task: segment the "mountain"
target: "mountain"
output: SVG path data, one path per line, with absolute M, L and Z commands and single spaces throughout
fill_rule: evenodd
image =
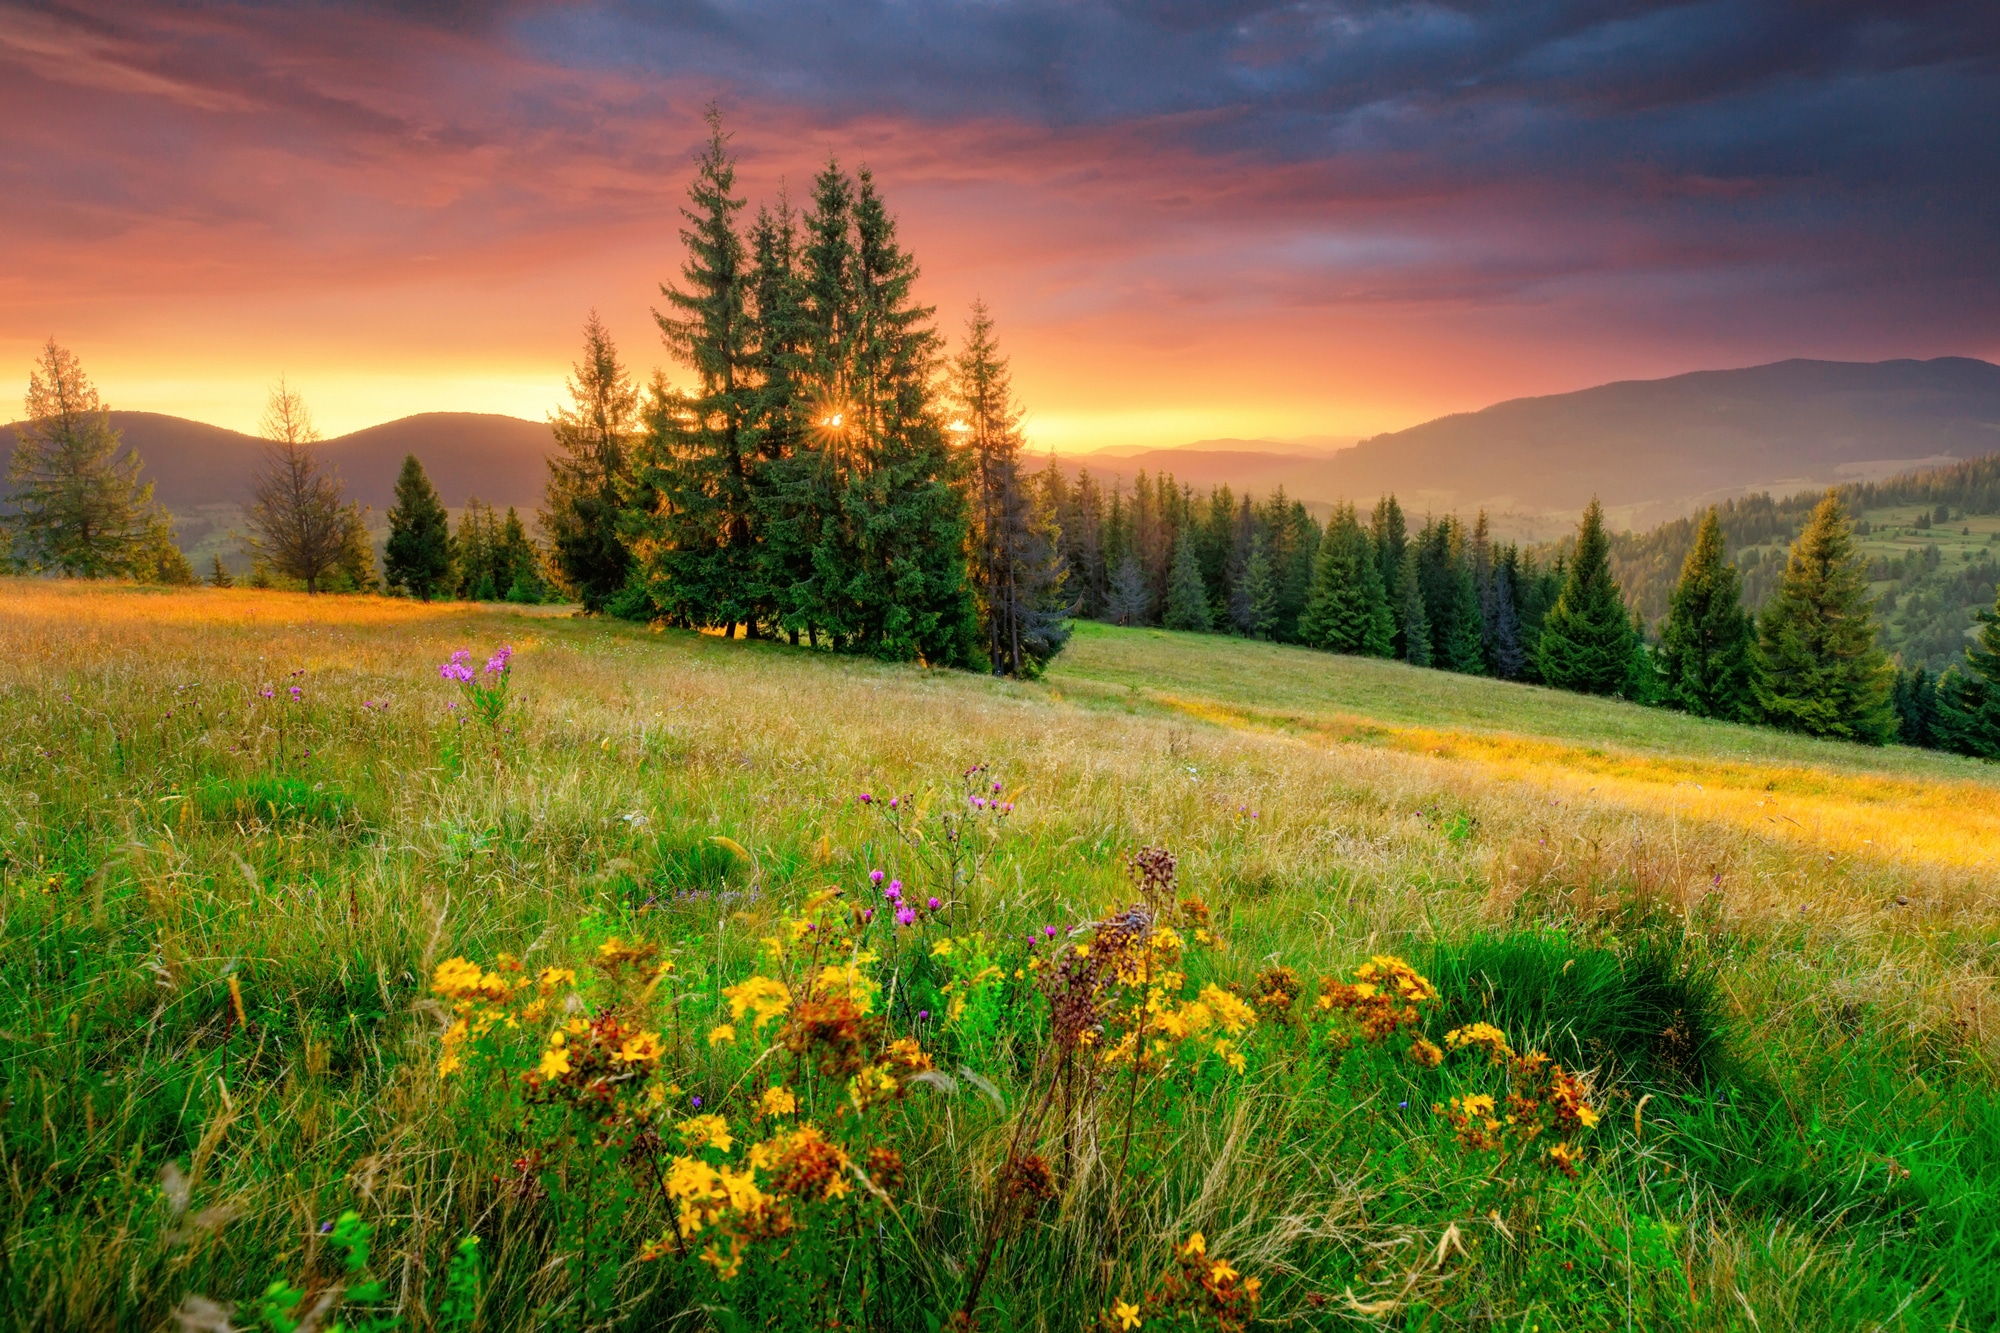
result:
M 551 437 L 548 425 L 501 415 L 469 413 L 424 413 L 328 439 L 320 447 L 323 458 L 337 467 L 351 498 L 383 514 L 392 502 L 394 482 L 405 454 L 416 453 L 447 506 L 460 507 L 472 494 L 504 510 L 510 504 L 529 514 L 540 504 Z M 211 505 L 246 504 L 261 445 L 257 438 L 222 428 L 150 412 L 112 411 L 110 421 L 145 464 L 141 479 L 154 481 L 156 497 L 178 514 Z M 0 427 L 0 447 L 12 449 L 13 427 Z
M 1070 470 L 1087 466 L 1095 476 L 1165 471 L 1201 489 L 1220 482 L 1261 494 L 1277 484 L 1308 503 L 1352 499 L 1366 504 L 1390 489 L 1414 512 L 1488 509 L 1511 536 L 1544 537 L 1565 529 L 1593 494 L 1601 498 L 1614 527 L 1642 527 L 1677 517 L 1707 503 L 1762 490 L 1779 493 L 1869 479 L 2000 451 L 2000 367 L 1968 357 L 1862 363 L 1795 360 L 1744 369 L 1691 373 L 1660 380 L 1619 382 L 1570 393 L 1514 400 L 1371 438 L 1327 458 L 1271 444 L 1269 453 L 1169 448 L 1115 459 L 1085 456 L 1062 460 Z

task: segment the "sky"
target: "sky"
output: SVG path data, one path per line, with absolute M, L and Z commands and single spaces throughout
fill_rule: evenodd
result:
M 304 0 L 278 5 L 112 0 L 0 3 L 0 391 L 24 393 L 29 365 L 50 336 L 76 351 L 110 403 L 252 430 L 278 376 L 302 391 L 328 435 L 425 410 L 492 411 L 539 419 L 559 405 L 588 312 L 599 311 L 632 368 L 677 376 L 650 313 L 680 264 L 679 216 L 707 104 L 720 106 L 751 204 L 806 192 L 827 159 L 870 168 L 923 270 L 920 293 L 954 341 L 975 297 L 991 306 L 1036 446 L 1072 451 L 1228 437 L 1363 436 L 1517 396 L 1800 356 L 1847 360 L 2000 353 L 2000 3 L 1915 0 L 1241 4 L 1218 0 L 939 0 L 935 3 L 786 0 Z

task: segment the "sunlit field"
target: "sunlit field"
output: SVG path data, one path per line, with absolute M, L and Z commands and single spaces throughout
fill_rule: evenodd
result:
M 10 1328 L 903 1329 L 1988 1329 L 1999 1323 L 2000 769 L 1929 753 L 1821 743 L 1570 695 L 1262 644 L 1084 625 L 1045 681 L 1020 684 L 519 609 L 266 593 L 0 582 L 0 1156 L 0 1307 Z M 464 648 L 469 686 L 438 670 Z

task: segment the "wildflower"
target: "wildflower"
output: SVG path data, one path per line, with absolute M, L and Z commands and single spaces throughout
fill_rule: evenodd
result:
M 901 879 L 892 879 L 888 887 L 887 894 L 892 899 L 900 897 L 903 887 Z
M 665 1050 L 657 1032 L 642 1032 L 625 1041 L 617 1052 L 616 1059 L 624 1063 L 651 1063 L 657 1061 Z
M 1219 1260 L 1210 1266 L 1210 1280 L 1217 1285 L 1235 1280 L 1240 1275 L 1227 1260 Z
M 1191 1234 L 1188 1240 L 1180 1249 L 1179 1253 L 1184 1257 L 1197 1257 L 1206 1254 L 1204 1234 L 1198 1231 Z
M 1120 1300 L 1114 1302 L 1112 1314 L 1119 1322 L 1120 1331 L 1138 1330 L 1142 1325 L 1140 1306 Z
M 684 1144 L 690 1152 L 698 1151 L 705 1147 L 712 1147 L 726 1154 L 732 1149 L 734 1140 L 726 1121 L 721 1115 L 706 1114 L 690 1118 L 678 1127 Z
M 439 673 L 442 679 L 466 683 L 470 683 L 474 678 L 474 674 L 469 664 L 470 652 L 464 648 L 453 652 L 449 660 L 440 666 Z
M 1047 938 L 1054 939 L 1058 933 L 1057 927 L 1053 925 L 1045 925 L 1043 929 L 1044 933 Z
M 951 955 L 954 949 L 954 943 L 951 938 L 947 937 L 939 940 L 934 944 L 930 954 L 934 957 L 947 957 Z
M 736 1030 L 732 1024 L 720 1024 L 711 1028 L 707 1036 L 707 1042 L 712 1047 L 726 1043 L 733 1043 L 736 1039 Z
M 870 884 L 874 886 L 879 886 L 882 882 L 884 878 L 884 872 L 879 869 L 872 869 L 869 873 Z
M 1246 1059 L 1240 1052 L 1236 1051 L 1229 1041 L 1223 1039 L 1217 1041 L 1214 1046 L 1215 1053 L 1224 1059 L 1236 1073 L 1243 1073 L 1246 1067 Z
M 930 911 L 935 912 L 941 909 L 942 903 L 937 897 L 933 896 L 927 899 L 927 906 Z
M 514 650 L 508 645 L 502 645 L 488 661 L 485 666 L 486 674 L 503 674 L 508 668 L 508 664 Z
M 859 802 L 865 805 L 872 803 L 872 794 L 865 791 L 859 795 Z
M 1486 1049 L 1493 1063 L 1499 1063 L 1516 1055 L 1508 1043 L 1503 1032 L 1492 1024 L 1481 1022 L 1475 1022 L 1452 1030 L 1446 1034 L 1446 1046 L 1453 1050 L 1468 1048 Z
M 760 975 L 753 975 L 737 985 L 725 989 L 722 994 L 729 1000 L 732 1019 L 741 1020 L 747 1012 L 753 1016 L 753 1031 L 760 1031 L 770 1021 L 786 1012 L 792 1003 L 790 993 L 783 983 Z
M 1580 1157 L 1579 1151 L 1567 1143 L 1559 1142 L 1548 1147 L 1546 1155 L 1551 1164 L 1568 1176 L 1574 1178 L 1577 1174 L 1576 1167 Z
M 1413 1039 L 1407 1053 L 1413 1062 L 1431 1068 L 1437 1067 L 1443 1060 L 1443 1051 L 1433 1043 L 1419 1036 Z
M 559 1031 L 551 1040 L 551 1044 L 545 1050 L 536 1070 L 545 1079 L 554 1079 L 570 1072 L 571 1068 L 568 1051 L 562 1041 L 562 1035 Z
M 1237 1036 L 1256 1022 L 1255 1011 L 1240 998 L 1212 984 L 1204 986 L 1199 998 L 1214 1014 L 1217 1020 L 1229 1035 Z
M 789 1115 L 795 1113 L 797 1108 L 796 1098 L 791 1090 L 782 1086 L 773 1086 L 766 1090 L 760 1102 L 760 1114 L 767 1116 Z
M 914 910 L 907 907 L 901 907 L 896 914 L 896 922 L 902 926 L 909 926 L 915 924 L 917 916 Z

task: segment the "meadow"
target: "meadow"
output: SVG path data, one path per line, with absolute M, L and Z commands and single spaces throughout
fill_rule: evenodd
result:
M 8 580 L 0 602 L 0 1319 L 10 1328 L 1350 1329 L 1988 1329 L 2000 1322 L 2000 768 L 1927 752 L 1829 744 L 1538 689 L 1215 637 L 1084 625 L 1044 681 L 1015 683 L 517 608 Z M 439 674 L 461 649 L 467 683 Z

